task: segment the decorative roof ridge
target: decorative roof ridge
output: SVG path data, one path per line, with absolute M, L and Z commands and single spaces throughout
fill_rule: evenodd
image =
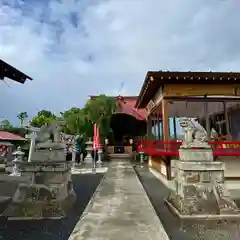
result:
M 226 74 L 230 74 L 228 73 L 233 74 L 240 74 L 240 72 L 234 71 L 210 71 L 212 70 L 206 71 L 202 71 L 196 70 L 198 71 L 194 71 L 188 70 L 190 71 L 184 70 L 186 71 L 172 70 L 150 70 L 152 71 L 147 71 L 147 73 L 211 73 L 215 74 L 213 73 L 223 74 L 221 73 Z

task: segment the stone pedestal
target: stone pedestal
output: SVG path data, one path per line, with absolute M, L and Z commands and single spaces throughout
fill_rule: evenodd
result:
M 66 162 L 56 162 L 33 161 L 29 162 L 22 162 L 19 167 L 18 171 L 20 172 L 22 177 L 30 177 L 29 183 L 19 183 L 17 190 L 14 195 L 11 202 L 2 214 L 10 219 L 33 219 L 60 218 L 65 217 L 75 201 L 75 194 L 71 178 L 70 164 Z
M 59 218 L 65 217 L 75 201 L 75 195 L 71 178 L 71 169 L 72 163 L 66 161 L 66 149 L 65 144 L 61 141 L 60 136 L 59 128 L 56 124 L 44 125 L 36 136 L 34 133 L 31 138 L 32 142 L 28 161 L 23 161 L 23 154 L 20 148 L 15 152 L 16 158 L 14 162 L 16 168 L 14 170 L 13 176 L 6 176 L 6 181 L 5 186 L 0 188 L 6 190 L 6 186 L 10 186 L 10 183 L 16 183 L 11 194 L 8 192 L 0 192 L 0 198 L 4 197 L 4 204 L 0 205 L 0 214 L 10 219 L 36 219 Z M 10 201 L 6 201 L 6 197 L 10 197 Z
M 206 161 L 213 161 L 213 153 L 211 148 L 198 148 L 196 149 L 192 148 L 188 149 L 180 148 L 179 151 L 179 159 L 183 161 L 201 161 L 199 162 Z
M 57 161 L 58 162 L 65 162 L 66 160 L 65 144 L 64 143 L 46 142 L 44 143 L 40 143 L 36 145 L 34 151 L 32 151 L 31 156 L 30 162 L 39 161 L 44 161 L 49 162 L 47 161 L 53 162 Z
M 198 123 L 189 118 L 180 118 L 179 122 L 185 134 L 183 142 L 179 150 L 179 160 L 175 160 L 174 172 L 173 187 L 166 201 L 170 210 L 180 218 L 181 228 L 191 232 L 196 232 L 192 239 L 235 239 L 239 238 L 240 234 L 239 228 L 240 224 L 240 216 L 238 207 L 231 198 L 229 193 L 224 184 L 224 173 L 225 167 L 223 162 L 213 161 L 213 155 L 211 147 L 208 143 L 208 135 L 205 129 Z
M 211 149 L 180 149 L 179 152 L 180 156 L 180 160 L 176 162 L 173 183 L 173 190 L 166 201 L 175 213 L 181 218 L 201 219 L 204 218 L 208 219 L 212 217 L 218 219 L 222 219 L 225 215 L 238 217 L 240 218 L 239 211 L 234 201 L 230 197 L 228 190 L 224 187 L 224 163 L 220 162 L 212 161 L 212 156 Z

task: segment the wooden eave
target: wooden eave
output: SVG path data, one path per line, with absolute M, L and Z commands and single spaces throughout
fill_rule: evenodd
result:
M 240 72 L 174 72 L 166 71 L 168 72 L 158 71 L 160 72 L 154 71 L 148 71 L 135 106 L 137 108 L 145 108 L 148 103 L 154 96 L 159 88 L 167 84 L 240 84 Z
M 27 79 L 32 80 L 32 78 L 18 70 L 12 66 L 0 59 L 0 80 L 2 80 L 6 77 L 14 81 L 24 84 Z

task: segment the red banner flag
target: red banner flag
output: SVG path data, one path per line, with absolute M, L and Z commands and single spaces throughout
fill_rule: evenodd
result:
M 96 124 L 95 122 L 94 126 L 94 130 L 93 143 L 93 150 L 95 151 L 99 149 L 100 147 L 100 138 L 99 129 Z

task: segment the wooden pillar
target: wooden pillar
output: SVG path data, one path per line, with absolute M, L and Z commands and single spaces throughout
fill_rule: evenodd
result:
M 168 105 L 168 101 L 164 100 L 162 100 L 162 115 L 163 131 L 163 140 L 165 141 L 169 141 L 170 138 L 169 133 L 169 118 Z
M 223 103 L 224 115 L 226 127 L 227 136 L 228 140 L 229 140 L 231 136 L 230 129 L 229 121 L 227 109 L 227 108 L 225 100 Z
M 163 141 L 169 141 L 170 139 L 169 118 L 169 110 L 168 101 L 163 99 L 162 102 L 162 116 L 163 134 Z M 166 161 L 167 179 L 170 180 L 171 178 L 171 159 L 167 157 Z
M 160 118 L 158 114 L 158 125 L 157 123 L 158 129 L 158 140 L 161 140 L 161 136 L 160 123 Z
M 151 114 L 149 117 L 148 115 L 147 122 L 147 140 L 152 140 L 152 119 Z
M 208 103 L 209 102 L 204 102 L 204 113 L 206 124 L 206 129 L 209 142 L 210 141 L 211 135 L 210 123 L 209 118 Z
M 157 140 L 158 139 L 157 134 L 157 122 L 158 122 L 156 118 L 156 117 L 155 115 L 154 124 L 154 130 L 155 140 Z
M 161 138 L 162 142 L 164 139 L 163 126 L 163 120 L 161 120 Z
M 156 115 L 155 124 L 155 126 L 156 138 L 154 139 L 158 140 L 158 115 Z
M 173 117 L 173 124 L 174 132 L 174 136 L 175 142 L 177 140 L 177 136 L 176 123 L 176 117 Z
M 172 172 L 171 167 L 171 157 L 167 157 L 166 160 L 166 167 L 167 173 L 166 171 L 167 175 L 167 180 L 172 180 L 172 177 L 171 170 Z

